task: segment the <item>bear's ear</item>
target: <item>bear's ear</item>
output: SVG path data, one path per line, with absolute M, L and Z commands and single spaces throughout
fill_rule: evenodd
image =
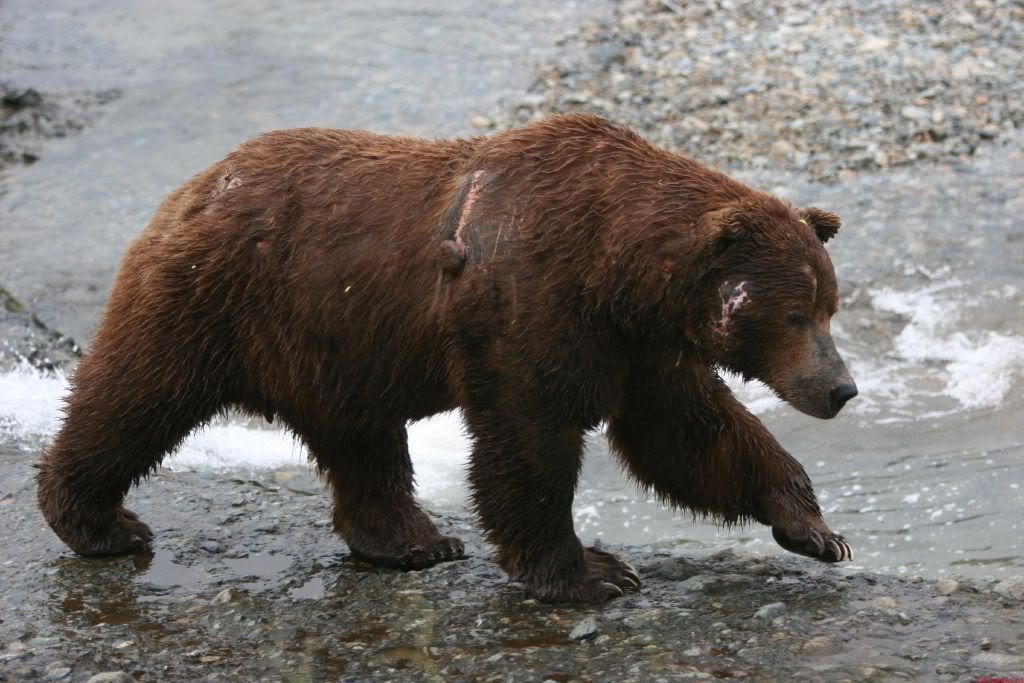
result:
M 741 207 L 729 206 L 704 214 L 701 220 L 704 222 L 706 234 L 713 236 L 720 245 L 727 245 L 748 235 L 750 228 L 750 222 Z
M 812 228 L 819 239 L 824 243 L 835 236 L 841 226 L 841 221 L 838 215 L 812 207 L 806 209 L 802 209 L 799 213 L 803 221 Z

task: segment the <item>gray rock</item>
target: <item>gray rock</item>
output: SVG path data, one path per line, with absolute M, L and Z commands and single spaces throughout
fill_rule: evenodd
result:
M 898 604 L 896 600 L 888 596 L 883 596 L 875 599 L 874 604 L 881 609 L 892 610 L 898 608 Z
M 45 667 L 45 676 L 46 680 L 57 681 L 68 679 L 72 673 L 72 669 L 63 662 L 59 661 L 51 663 Z
M 592 616 L 587 616 L 575 625 L 569 635 L 570 640 L 577 641 L 581 641 L 591 639 L 596 637 L 598 633 L 598 626 L 596 618 Z
M 135 683 L 135 679 L 127 673 L 122 671 L 115 671 L 99 673 L 94 675 L 87 680 L 87 683 Z
M 645 573 L 648 573 L 659 578 L 675 581 L 682 581 L 694 575 L 696 570 L 689 563 L 684 560 L 672 558 L 666 558 L 658 560 L 645 569 Z
M 930 120 L 930 115 L 928 111 L 921 107 L 910 105 L 906 105 L 899 111 L 904 118 L 919 122 L 924 122 Z
M 1024 577 L 1014 577 L 999 582 L 993 588 L 993 592 L 1003 597 L 1015 600 L 1024 600 Z
M 795 147 L 790 143 L 784 140 L 776 140 L 771 147 L 771 156 L 778 158 L 784 158 L 795 151 Z
M 972 665 L 986 667 L 999 670 L 1003 673 L 1009 673 L 1013 669 L 1024 664 L 1024 656 L 1012 655 L 1000 653 L 988 652 L 982 652 L 971 657 L 970 661 Z
M 816 636 L 806 641 L 800 650 L 807 654 L 815 655 L 832 654 L 836 649 L 836 643 L 828 636 Z
M 679 583 L 680 587 L 688 591 L 693 591 L 697 592 L 705 590 L 710 585 L 717 583 L 718 578 L 714 576 L 702 575 L 695 575 Z
M 988 140 L 994 139 L 999 136 L 1000 131 L 999 127 L 991 124 L 982 127 L 978 132 L 981 138 Z
M 58 646 L 62 642 L 60 638 L 49 636 L 45 637 L 40 637 L 32 638 L 28 643 L 29 646 L 35 648 L 50 648 Z
M 768 619 L 776 617 L 786 610 L 785 602 L 775 602 L 763 606 L 756 611 L 753 618 L 764 619 Z

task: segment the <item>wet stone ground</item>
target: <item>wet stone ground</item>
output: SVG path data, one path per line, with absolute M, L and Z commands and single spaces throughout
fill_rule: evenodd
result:
M 256 477 L 162 472 L 128 500 L 157 533 L 156 554 L 88 560 L 73 556 L 49 533 L 34 506 L 34 487 L 21 452 L 0 453 L 0 502 L 9 548 L 32 548 L 0 563 L 0 680 L 86 680 L 100 672 L 122 672 L 137 680 L 408 680 L 668 680 L 748 677 L 753 680 L 960 680 L 983 675 L 1020 675 L 1024 667 L 1024 581 L 1010 579 L 999 582 L 909 579 L 863 573 L 853 574 L 800 559 L 721 553 L 701 559 L 675 556 L 656 547 L 612 548 L 640 568 L 644 589 L 599 608 L 547 605 L 524 599 L 521 586 L 507 580 L 466 520 L 439 514 L 438 525 L 466 541 L 469 559 L 418 572 L 383 571 L 351 559 L 329 528 L 326 495 L 306 470 L 285 470 Z

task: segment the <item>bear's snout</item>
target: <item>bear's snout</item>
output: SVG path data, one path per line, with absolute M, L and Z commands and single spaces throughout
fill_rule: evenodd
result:
M 858 394 L 858 388 L 829 334 L 818 332 L 812 339 L 807 341 L 801 362 L 792 364 L 777 374 L 769 375 L 763 379 L 785 400 L 796 409 L 808 415 L 821 419 L 831 419 L 837 416 L 844 406 Z
M 838 413 L 845 405 L 848 401 L 857 396 L 858 390 L 855 384 L 851 382 L 840 384 L 831 390 L 830 395 L 830 406 L 834 415 Z

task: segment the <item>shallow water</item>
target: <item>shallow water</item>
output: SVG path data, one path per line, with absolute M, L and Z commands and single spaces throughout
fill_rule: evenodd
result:
M 288 3 L 203 3 L 208 15 L 161 12 L 161 6 L 101 2 L 49 3 L 45 12 L 23 0 L 5 3 L 3 63 L 8 76 L 47 90 L 121 89 L 124 96 L 103 108 L 87 131 L 49 146 L 41 162 L 9 174 L 0 195 L 0 280 L 57 327 L 86 340 L 93 328 L 120 253 L 169 189 L 258 130 L 294 125 L 325 124 L 424 134 L 467 133 L 469 113 L 528 81 L 527 63 L 593 7 L 541 2 L 472 4 L 393 3 L 368 9 L 342 3 L 318 4 L 315 17 Z M 919 168 L 851 179 L 827 188 L 784 177 L 746 177 L 757 187 L 841 213 L 846 224 L 831 247 L 843 293 L 843 310 L 835 321 L 836 337 L 862 393 L 835 421 L 819 422 L 781 405 L 762 386 L 735 386 L 740 395 L 808 469 L 832 527 L 848 536 L 855 548 L 855 567 L 902 573 L 986 575 L 1024 573 L 1019 512 L 1024 506 L 1024 305 L 1023 142 L 1019 139 L 972 162 L 969 169 Z M 724 531 L 675 515 L 628 484 L 598 433 L 592 439 L 576 502 L 576 526 L 585 540 L 661 545 L 697 553 L 738 545 L 777 553 L 769 534 L 758 528 Z M 304 452 L 284 433 L 232 421 L 198 433 L 166 464 L 172 469 L 224 470 L 275 469 L 306 481 L 305 490 L 318 490 L 303 466 Z M 0 441 L 32 458 L 56 427 L 63 380 L 26 371 L 0 375 Z M 467 445 L 457 417 L 445 416 L 413 426 L 411 439 L 421 496 L 432 508 L 457 509 L 466 504 L 463 476 Z M 158 553 L 147 573 L 175 575 Z M 323 586 L 298 587 L 315 596 Z

